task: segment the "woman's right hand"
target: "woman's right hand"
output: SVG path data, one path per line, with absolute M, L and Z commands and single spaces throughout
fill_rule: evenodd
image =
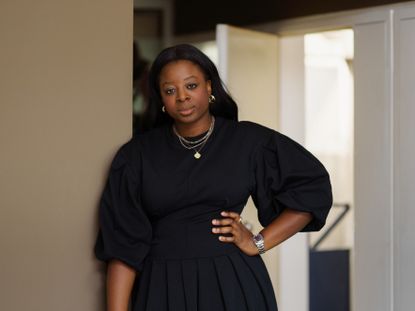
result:
M 224 211 L 220 214 L 225 218 L 219 219 L 215 219 L 211 222 L 216 227 L 212 228 L 212 232 L 219 235 L 219 241 L 227 243 L 234 243 L 241 251 L 250 256 L 257 255 L 259 252 L 253 240 L 253 233 L 245 227 L 241 221 L 241 216 L 237 213 L 228 211 Z M 222 234 L 228 234 L 226 236 Z

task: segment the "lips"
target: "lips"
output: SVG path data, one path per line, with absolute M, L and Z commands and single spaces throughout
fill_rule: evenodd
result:
M 187 116 L 192 114 L 194 112 L 195 108 L 194 106 L 192 107 L 191 107 L 183 109 L 178 110 L 179 114 L 183 116 Z

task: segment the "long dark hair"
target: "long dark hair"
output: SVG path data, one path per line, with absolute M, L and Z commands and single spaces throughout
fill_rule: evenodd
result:
M 186 60 L 198 65 L 204 74 L 206 79 L 211 81 L 212 93 L 216 99 L 214 103 L 210 104 L 210 112 L 212 115 L 234 120 L 238 120 L 238 109 L 236 103 L 228 93 L 220 78 L 217 68 L 211 60 L 202 52 L 194 46 L 187 44 L 181 44 L 164 49 L 161 51 L 152 64 L 149 74 L 149 86 L 150 92 L 149 99 L 149 103 L 155 113 L 155 126 L 159 126 L 174 121 L 167 114 L 162 112 L 163 103 L 161 98 L 159 82 L 161 70 L 169 63 L 180 60 Z

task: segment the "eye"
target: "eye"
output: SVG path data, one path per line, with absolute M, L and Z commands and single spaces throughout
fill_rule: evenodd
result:
M 175 93 L 175 89 L 173 88 L 169 88 L 164 90 L 165 94 L 169 95 L 173 95 Z
M 190 89 L 195 89 L 198 85 L 195 83 L 191 83 L 187 85 L 187 88 Z

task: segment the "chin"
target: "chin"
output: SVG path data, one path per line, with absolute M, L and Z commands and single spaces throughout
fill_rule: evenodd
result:
M 178 117 L 175 121 L 181 123 L 186 124 L 190 124 L 195 122 L 200 118 L 198 118 L 194 116 L 190 115 L 190 116 L 183 117 L 183 116 Z

